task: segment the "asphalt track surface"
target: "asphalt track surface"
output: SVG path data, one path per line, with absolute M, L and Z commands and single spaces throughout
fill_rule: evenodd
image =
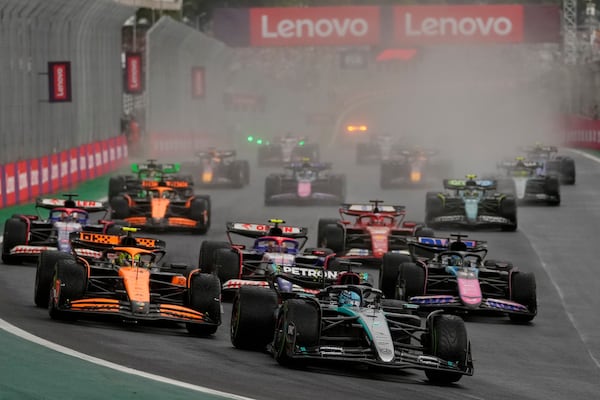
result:
M 394 399 L 406 397 L 413 399 L 596 399 L 600 390 L 600 280 L 598 274 L 597 239 L 600 235 L 600 178 L 598 161 L 576 154 L 577 185 L 562 187 L 563 204 L 559 207 L 523 207 L 519 209 L 519 231 L 470 233 L 470 237 L 489 240 L 490 258 L 509 259 L 521 269 L 536 274 L 539 312 L 531 325 L 514 325 L 505 317 L 471 317 L 466 320 L 473 351 L 475 374 L 450 387 L 429 385 L 421 370 L 386 373 L 360 369 L 314 368 L 294 370 L 281 367 L 267 354 L 235 350 L 229 340 L 230 303 L 224 303 L 223 324 L 212 338 L 191 337 L 182 326 L 141 326 L 99 321 L 57 322 L 50 320 L 46 311 L 33 306 L 33 286 L 35 271 L 34 266 L 0 266 L 0 319 L 43 339 L 113 363 L 195 385 L 257 399 Z M 22 341 L 4 343 L 0 335 L 0 398 L 58 398 L 57 391 L 63 390 L 62 398 L 107 398 L 106 387 L 112 385 L 119 395 L 112 398 L 203 398 L 179 388 L 158 387 L 123 372 L 116 379 L 113 373 L 87 363 L 75 364 L 61 380 L 52 374 L 72 361 L 58 354 L 49 365 L 45 354 L 42 359 L 28 353 L 38 350 L 37 345 L 25 346 Z M 211 190 L 214 223 L 208 234 L 201 237 L 184 234 L 161 234 L 174 261 L 195 262 L 203 239 L 225 240 L 225 221 L 263 222 L 270 218 L 283 218 L 290 224 L 308 226 L 313 245 L 318 217 L 336 217 L 338 207 L 285 207 L 267 208 L 263 206 L 264 177 L 270 170 L 253 168 L 250 186 L 240 190 Z M 424 218 L 425 188 L 381 192 L 378 187 L 379 173 L 376 166 L 356 167 L 342 163 L 334 164 L 349 175 L 348 201 L 363 202 L 376 197 L 390 203 L 406 204 L 409 219 L 418 221 Z M 26 347 L 28 351 L 14 358 L 14 353 Z M 51 386 L 55 395 L 42 395 Z M 20 395 L 15 394 L 18 387 L 26 388 Z

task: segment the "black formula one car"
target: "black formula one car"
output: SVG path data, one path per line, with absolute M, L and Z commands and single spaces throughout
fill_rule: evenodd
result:
M 475 175 L 467 175 L 466 179 L 444 179 L 444 192 L 427 192 L 426 197 L 426 225 L 435 229 L 444 228 L 463 228 L 482 229 L 499 228 L 504 231 L 513 231 L 517 229 L 517 201 L 512 193 L 500 193 L 496 190 L 498 181 L 491 179 L 478 180 Z
M 296 163 L 306 159 L 312 162 L 320 162 L 320 150 L 318 144 L 310 141 L 305 137 L 288 135 L 284 137 L 278 138 L 267 144 L 262 144 L 258 149 L 258 166 L 262 167 L 273 166 L 281 166 L 290 163 Z
M 429 314 L 425 320 L 415 314 L 410 305 L 401 301 L 384 299 L 380 290 L 362 282 L 358 275 L 350 270 L 338 274 L 335 284 L 329 285 L 317 277 L 324 277 L 323 267 L 313 266 L 313 273 L 302 276 L 276 272 L 267 276 L 269 287 L 242 286 L 234 299 L 230 328 L 231 342 L 236 348 L 258 350 L 268 349 L 280 365 L 293 367 L 324 363 L 365 365 L 396 371 L 400 369 L 422 369 L 432 383 L 445 384 L 456 382 L 464 375 L 472 375 L 474 370 L 469 340 L 464 322 L 461 318 L 436 311 Z M 293 285 L 315 289 L 315 294 L 300 293 L 289 290 Z
M 292 163 L 285 166 L 285 172 L 271 174 L 266 177 L 265 184 L 265 205 L 310 205 L 339 204 L 344 202 L 346 195 L 346 176 L 342 174 L 333 174 L 328 172 L 332 167 L 331 163 L 299 162 L 301 163 Z
M 35 261 L 41 252 L 48 250 L 56 250 L 67 252 L 71 250 L 69 235 L 73 232 L 83 231 L 92 232 L 109 233 L 115 229 L 119 230 L 120 226 L 116 226 L 113 221 L 109 221 L 104 218 L 108 215 L 108 205 L 102 202 L 90 200 L 74 200 L 75 194 L 65 194 L 66 199 L 40 198 L 36 200 L 36 215 L 15 214 L 5 222 L 2 246 L 2 259 L 5 264 L 19 264 L 25 261 Z M 94 222 L 89 214 L 99 214 L 101 218 Z M 42 216 L 40 209 L 49 210 L 47 216 Z
M 545 168 L 547 164 L 537 161 L 531 161 L 527 160 L 522 157 L 516 157 L 515 161 L 504 161 L 498 166 L 504 170 L 504 174 L 501 178 L 502 181 L 507 181 L 512 185 L 511 189 L 520 203 L 542 203 L 553 206 L 557 206 L 561 204 L 560 183 L 558 175 L 554 174 L 549 174 Z
M 387 160 L 382 161 L 380 173 L 380 185 L 382 189 L 386 189 L 398 187 L 406 187 L 422 185 L 430 182 L 432 178 L 449 173 L 447 166 L 435 159 L 439 151 L 416 148 L 401 148 L 391 157 Z
M 537 144 L 535 145 L 522 148 L 521 151 L 524 153 L 527 160 L 539 162 L 543 164 L 543 169 L 545 174 L 550 176 L 554 175 L 558 176 L 561 184 L 568 185 L 573 185 L 576 181 L 576 170 L 574 158 L 558 154 L 558 148 L 554 146 L 549 146 Z
M 360 142 L 356 144 L 356 162 L 358 165 L 371 164 L 377 164 L 391 159 L 406 146 L 396 138 L 388 135 L 367 135 L 368 141 L 364 142 Z
M 419 306 L 419 310 L 442 310 L 461 313 L 469 312 L 507 314 L 512 322 L 523 323 L 531 321 L 537 313 L 536 283 L 534 274 L 518 270 L 511 262 L 485 259 L 487 252 L 486 242 L 475 240 L 462 240 L 465 235 L 451 235 L 451 238 L 432 237 L 415 239 L 409 245 L 412 261 L 396 264 L 397 282 L 396 298 L 408 301 Z
M 171 185 L 176 188 L 180 187 L 184 190 L 188 187 L 193 187 L 193 179 L 191 175 L 180 174 L 181 168 L 181 163 L 158 163 L 154 160 L 150 159 L 145 163 L 135 163 L 131 165 L 131 170 L 134 175 L 119 175 L 110 178 L 108 194 L 109 201 L 116 196 L 127 194 L 134 197 L 144 190 L 144 186 L 148 186 L 150 181 L 156 183 L 160 182 L 186 182 L 186 185 Z
M 236 159 L 237 154 L 235 150 L 225 150 L 209 149 L 209 150 L 198 153 L 199 165 L 195 164 L 191 167 L 194 171 L 195 179 L 197 187 L 223 187 L 240 188 L 248 184 L 250 179 L 250 167 L 248 161 Z
M 165 243 L 157 239 L 145 237 L 132 237 L 133 228 L 122 228 L 129 232 L 125 235 L 112 235 L 82 232 L 73 235 L 72 248 L 86 250 L 86 256 L 77 256 L 78 251 L 71 254 L 55 251 L 44 251 L 38 260 L 34 297 L 37 307 L 48 307 L 51 318 L 72 320 L 89 317 L 112 317 L 126 321 L 168 321 L 184 323 L 191 334 L 208 335 L 215 333 L 221 322 L 220 283 L 216 275 L 203 273 L 197 268 L 185 265 L 160 263 L 165 254 Z
M 189 231 L 193 233 L 202 234 L 206 233 L 210 227 L 211 207 L 210 195 L 195 194 L 188 180 L 160 182 L 146 180 L 139 191 L 132 195 L 128 194 L 117 195 L 110 200 L 112 219 L 125 221 L 129 226 L 154 230 L 169 231 Z

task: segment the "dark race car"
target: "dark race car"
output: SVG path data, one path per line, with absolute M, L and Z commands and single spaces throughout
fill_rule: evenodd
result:
M 356 162 L 358 165 L 371 164 L 377 164 L 391 159 L 405 146 L 398 139 L 388 135 L 367 135 L 368 141 L 356 143 Z
M 508 315 L 511 321 L 519 323 L 530 322 L 537 314 L 537 304 L 535 276 L 531 273 L 520 271 L 511 262 L 486 259 L 487 249 L 486 242 L 474 240 L 462 240 L 465 235 L 451 235 L 451 239 L 443 238 L 419 238 L 409 243 L 409 248 L 413 261 L 396 264 L 397 282 L 396 298 L 408 301 L 419 306 L 419 310 L 435 310 L 440 309 L 450 312 L 484 312 Z
M 497 181 L 493 179 L 486 179 L 478 180 L 475 175 L 467 175 L 466 179 L 444 179 L 444 192 L 427 192 L 426 197 L 426 224 L 434 229 L 443 228 L 456 228 L 487 229 L 498 228 L 504 231 L 513 231 L 517 229 L 517 203 L 513 193 L 498 193 L 497 188 Z
M 145 163 L 135 163 L 131 165 L 131 171 L 136 175 L 119 175 L 110 178 L 108 194 L 109 200 L 117 196 L 126 194 L 131 196 L 135 196 L 139 193 L 144 190 L 143 186 L 150 182 L 187 182 L 186 186 L 179 185 L 173 187 L 183 187 L 183 189 L 193 186 L 193 179 L 191 175 L 180 174 L 181 168 L 181 164 L 177 163 L 157 163 L 156 160 L 149 160 Z
M 124 194 L 113 197 L 110 201 L 112 219 L 121 220 L 133 227 L 165 231 L 177 231 L 184 230 L 199 234 L 203 234 L 207 232 L 210 226 L 211 206 L 210 196 L 195 194 L 188 180 L 178 181 L 157 182 L 152 180 L 142 181 L 141 189 L 134 194 Z
M 67 252 L 71 250 L 69 235 L 73 232 L 84 231 L 106 233 L 115 229 L 115 223 L 104 219 L 108 213 L 108 207 L 105 203 L 89 200 L 74 200 L 75 194 L 65 194 L 66 199 L 43 198 L 36 199 L 36 215 L 15 214 L 5 222 L 2 249 L 2 259 L 5 264 L 19 264 L 24 261 L 35 261 L 41 252 L 47 250 L 56 250 Z M 95 222 L 91 221 L 90 214 L 102 214 L 100 219 Z M 42 217 L 40 209 L 49 210 L 47 217 Z
M 191 167 L 194 171 L 196 187 L 225 187 L 240 188 L 249 184 L 250 174 L 250 167 L 247 160 L 240 160 L 236 159 L 236 150 L 223 150 L 209 149 L 209 150 L 198 153 L 199 165 L 195 164 Z
M 234 300 L 231 317 L 230 334 L 232 344 L 239 349 L 269 351 L 281 366 L 294 367 L 325 363 L 330 366 L 348 364 L 369 366 L 396 371 L 402 369 L 424 370 L 430 382 L 437 384 L 446 384 L 459 381 L 464 375 L 473 375 L 473 365 L 470 344 L 463 320 L 456 316 L 442 314 L 438 311 L 430 313 L 425 320 L 415 314 L 412 306 L 404 302 L 384 299 L 380 290 L 362 281 L 358 274 L 351 271 L 341 272 L 332 285 L 313 277 L 325 277 L 326 268 L 314 266 L 311 274 L 300 276 L 278 271 L 267 275 L 268 287 L 241 286 Z M 290 290 L 295 286 L 307 288 L 305 292 Z
M 310 142 L 307 137 L 293 136 L 289 135 L 284 137 L 278 138 L 267 144 L 262 144 L 258 149 L 258 166 L 262 167 L 271 166 L 281 166 L 289 163 L 298 162 L 307 159 L 311 162 L 320 162 L 320 152 L 318 144 Z
M 554 175 L 558 176 L 561 184 L 572 185 L 576 183 L 576 170 L 574 158 L 558 154 L 558 148 L 554 146 L 548 146 L 537 144 L 535 145 L 522 148 L 521 151 L 524 153 L 527 160 L 539 162 L 543 164 L 543 169 L 545 174 L 550 176 Z
M 346 176 L 342 174 L 335 174 L 327 172 L 332 168 L 331 163 L 315 163 L 305 162 L 286 164 L 284 173 L 276 173 L 268 175 L 265 180 L 265 205 L 308 205 L 339 204 L 344 202 L 346 194 Z
M 416 186 L 425 184 L 433 178 L 444 173 L 448 174 L 448 168 L 435 159 L 438 154 L 437 150 L 429 150 L 418 148 L 403 148 L 395 152 L 393 156 L 386 160 L 382 161 L 380 172 L 380 185 L 382 189 Z
M 48 307 L 51 318 L 73 320 L 78 318 L 111 317 L 131 322 L 154 321 L 167 321 L 184 323 L 191 334 L 208 335 L 215 333 L 221 322 L 220 283 L 215 275 L 203 273 L 195 267 L 160 263 L 165 254 L 165 243 L 159 240 L 145 237 L 132 237 L 131 228 L 123 228 L 130 230 L 127 235 L 111 235 L 81 232 L 71 239 L 73 248 L 86 250 L 92 254 L 85 257 L 64 253 L 48 251 L 41 254 L 38 264 L 34 297 L 38 307 Z
M 337 278 L 339 268 L 334 268 L 325 272 L 325 277 L 320 270 L 334 258 L 331 249 L 321 248 L 304 248 L 307 238 L 308 228 L 282 225 L 285 221 L 277 219 L 271 219 L 268 224 L 261 224 L 237 222 L 227 222 L 227 242 L 207 240 L 202 242 L 199 255 L 199 266 L 206 272 L 215 272 L 219 277 L 222 283 L 222 289 L 224 294 L 237 291 L 242 286 L 256 286 L 265 287 L 269 285 L 266 279 L 267 275 L 276 272 L 282 272 L 295 276 L 320 280 L 324 279 L 330 284 Z M 361 266 L 356 266 L 356 271 L 360 272 L 365 281 L 375 285 L 379 284 L 377 271 L 371 271 Z M 251 241 L 248 245 L 235 240 L 233 236 L 244 238 Z M 292 290 L 305 291 L 304 287 L 294 286 Z M 341 265 L 335 261 L 336 266 Z
M 545 167 L 547 164 L 537 161 L 533 161 L 527 160 L 522 157 L 516 157 L 515 161 L 504 161 L 498 166 L 505 172 L 501 180 L 507 181 L 512 185 L 512 189 L 518 201 L 522 203 L 542 203 L 553 206 L 558 206 L 561 202 L 560 185 L 559 176 L 548 173 Z

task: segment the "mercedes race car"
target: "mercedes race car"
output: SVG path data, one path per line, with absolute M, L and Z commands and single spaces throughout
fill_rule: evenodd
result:
M 35 261 L 40 253 L 47 250 L 56 250 L 67 252 L 71 250 L 69 235 L 73 232 L 83 231 L 90 232 L 108 233 L 115 229 L 121 229 L 112 222 L 104 219 L 108 213 L 108 206 L 103 202 L 88 200 L 74 200 L 75 194 L 65 194 L 66 199 L 40 198 L 36 199 L 36 215 L 15 214 L 5 222 L 2 249 L 2 259 L 5 264 L 19 264 L 24 261 Z M 97 222 L 91 221 L 90 214 L 103 213 Z M 47 217 L 42 217 L 40 209 L 50 210 Z
M 512 322 L 525 323 L 533 320 L 537 312 L 537 301 L 535 276 L 531 273 L 520 271 L 511 262 L 486 259 L 487 249 L 486 242 L 475 240 L 462 240 L 465 235 L 451 235 L 451 239 L 443 238 L 419 238 L 408 244 L 414 262 L 406 262 L 396 265 L 397 281 L 397 289 L 396 298 L 418 305 L 420 310 L 435 310 L 440 309 L 451 312 L 487 312 L 507 314 Z
M 277 139 L 272 142 L 261 145 L 258 149 L 258 166 L 262 167 L 271 166 L 281 166 L 290 163 L 298 162 L 302 160 L 308 160 L 311 162 L 320 162 L 320 152 L 318 144 L 310 142 L 308 138 L 288 135 Z
M 306 205 L 339 204 L 344 202 L 346 194 L 346 176 L 342 174 L 334 174 L 327 172 L 332 168 L 331 163 L 314 163 L 305 161 L 300 163 L 292 163 L 285 166 L 285 172 L 268 175 L 265 180 L 265 205 Z
M 198 153 L 200 163 L 199 167 L 195 164 L 192 168 L 194 169 L 196 177 L 196 187 L 227 187 L 240 188 L 248 184 L 250 179 L 250 167 L 247 160 L 240 160 L 236 159 L 236 150 L 222 150 L 211 149 Z
M 113 197 L 110 201 L 112 219 L 125 221 L 129 226 L 154 230 L 185 230 L 200 234 L 206 233 L 210 226 L 211 201 L 209 195 L 196 195 L 188 180 L 160 182 L 149 180 L 142 181 L 142 187 L 134 194 L 124 194 Z
M 525 159 L 528 160 L 542 163 L 545 175 L 554 176 L 554 175 L 558 176 L 561 184 L 572 185 L 576 183 L 576 171 L 574 158 L 558 154 L 558 149 L 554 146 L 546 146 L 537 144 L 534 146 L 525 147 L 520 150 L 525 154 Z
M 449 172 L 443 165 L 434 159 L 438 152 L 434 150 L 428 150 L 417 148 L 403 148 L 395 152 L 393 156 L 386 160 L 382 161 L 380 172 L 380 185 L 382 189 L 420 185 L 424 184 L 434 176 Z
M 238 349 L 262 350 L 267 349 L 281 366 L 295 367 L 322 363 L 353 364 L 369 366 L 396 371 L 400 369 L 423 369 L 430 382 L 437 384 L 446 384 L 456 382 L 464 375 L 472 375 L 474 370 L 469 340 L 463 320 L 457 316 L 445 315 L 437 311 L 429 314 L 425 320 L 415 314 L 410 305 L 397 300 L 386 300 L 378 289 L 363 283 L 357 274 L 350 272 L 340 273 L 335 284 L 323 286 L 322 282 L 315 281 L 312 277 L 325 275 L 319 267 L 313 267 L 314 272 L 305 278 L 277 271 L 267 276 L 269 287 L 242 286 L 234 299 L 231 317 L 230 334 L 232 344 Z M 295 286 L 313 289 L 314 294 L 290 290 Z
M 168 321 L 184 323 L 191 334 L 208 335 L 215 333 L 221 322 L 220 283 L 216 275 L 203 273 L 196 268 L 183 265 L 160 264 L 165 254 L 165 243 L 156 239 L 144 237 L 132 237 L 130 228 L 123 228 L 130 230 L 126 235 L 114 235 L 80 232 L 72 240 L 73 249 L 88 250 L 88 257 L 53 251 L 46 251 L 41 254 L 37 267 L 34 298 L 37 306 L 48 307 L 51 319 L 72 319 L 97 316 L 118 318 L 126 321 Z
M 122 175 L 111 177 L 109 181 L 109 188 L 108 193 L 109 201 L 117 196 L 125 194 L 135 196 L 144 190 L 144 186 L 149 184 L 146 182 L 164 182 L 168 184 L 170 182 L 186 182 L 186 185 L 178 185 L 173 187 L 181 187 L 185 189 L 193 186 L 193 179 L 191 175 L 186 175 L 180 174 L 181 164 L 177 163 L 164 163 L 166 164 L 157 163 L 156 160 L 149 160 L 145 163 L 140 164 L 136 163 L 131 165 L 131 171 L 136 175 Z
M 517 203 L 515 197 L 510 193 L 498 193 L 497 188 L 497 181 L 492 179 L 477 180 L 475 175 L 467 175 L 466 179 L 444 179 L 444 192 L 427 192 L 426 197 L 426 225 L 435 229 L 460 227 L 465 228 L 482 229 L 499 228 L 504 231 L 515 231 L 517 227 Z
M 543 203 L 553 206 L 559 206 L 561 201 L 559 176 L 547 173 L 544 163 L 537 161 L 530 161 L 526 160 L 522 157 L 518 157 L 513 161 L 504 161 L 498 166 L 505 171 L 504 180 L 508 179 L 512 184 L 512 188 L 518 201 L 522 203 Z

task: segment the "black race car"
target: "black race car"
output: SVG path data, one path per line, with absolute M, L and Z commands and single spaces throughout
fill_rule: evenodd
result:
M 293 136 L 289 135 L 277 139 L 267 144 L 262 144 L 258 149 L 258 166 L 264 167 L 267 166 L 281 166 L 288 163 L 299 162 L 303 160 L 308 160 L 312 162 L 320 162 L 320 153 L 318 144 L 311 142 L 305 137 Z
M 356 163 L 360 165 L 367 164 L 375 164 L 392 159 L 394 155 L 403 149 L 405 145 L 398 140 L 398 139 L 388 135 L 368 135 L 368 141 L 364 142 L 360 142 L 356 144 Z
M 537 144 L 534 146 L 525 147 L 521 149 L 524 153 L 527 160 L 539 162 L 543 164 L 544 173 L 550 176 L 554 175 L 558 176 L 561 184 L 572 185 L 576 183 L 576 171 L 575 162 L 573 158 L 563 155 L 558 155 L 558 148 L 554 146 L 547 146 Z
M 380 173 L 380 185 L 382 189 L 387 189 L 397 187 L 415 186 L 424 184 L 431 180 L 435 175 L 448 174 L 447 167 L 434 158 L 439 154 L 436 150 L 416 148 L 402 148 L 393 154 L 389 159 L 382 161 Z
M 271 174 L 266 177 L 265 184 L 265 205 L 304 205 L 339 204 L 344 202 L 346 194 L 346 176 L 343 174 L 332 174 L 327 172 L 332 168 L 331 163 L 324 163 L 303 162 L 299 163 L 292 163 L 285 166 L 285 173 Z
M 444 192 L 426 192 L 426 225 L 435 229 L 444 228 L 499 228 L 504 231 L 513 231 L 517 229 L 517 201 L 512 193 L 500 193 L 496 190 L 498 181 L 491 179 L 478 180 L 475 175 L 467 175 L 466 179 L 444 179 Z
M 278 271 L 267 276 L 269 287 L 244 286 L 240 288 L 233 302 L 230 328 L 232 345 L 240 349 L 263 350 L 267 348 L 280 365 L 294 367 L 309 364 L 327 363 L 364 365 L 394 371 L 402 369 L 422 369 L 432 383 L 445 384 L 456 382 L 464 375 L 473 375 L 473 365 L 470 344 L 463 320 L 457 316 L 445 315 L 438 311 L 429 314 L 426 319 L 422 320 L 406 302 L 384 299 L 381 291 L 370 285 L 364 283 L 360 276 L 350 268 L 345 272 L 339 272 L 334 284 L 326 284 L 327 267 L 305 266 L 313 271 L 300 276 Z M 315 294 L 301 293 L 291 290 L 294 285 L 312 289 Z
M 557 206 L 561 204 L 560 180 L 558 175 L 549 173 L 546 168 L 548 164 L 538 161 L 533 161 L 527 160 L 522 157 L 518 157 L 513 161 L 504 161 L 499 165 L 500 169 L 504 170 L 504 175 L 498 180 L 509 184 L 512 191 L 520 203 L 542 203 L 553 206 Z
M 240 160 L 236 159 L 236 150 L 225 150 L 209 149 L 209 150 L 198 153 L 199 165 L 195 164 L 191 167 L 194 171 L 196 187 L 227 187 L 240 188 L 248 184 L 250 179 L 250 168 L 248 160 Z

